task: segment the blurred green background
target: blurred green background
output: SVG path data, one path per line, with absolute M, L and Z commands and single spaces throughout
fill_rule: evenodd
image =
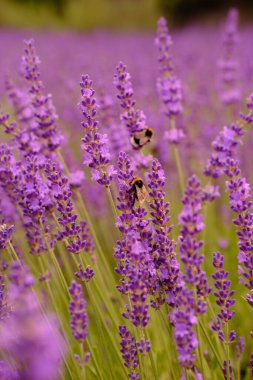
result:
M 159 15 L 165 15 L 174 25 L 180 25 L 197 20 L 198 21 L 216 20 L 223 16 L 231 6 L 236 6 L 240 11 L 245 22 L 253 17 L 253 0 L 0 0 L 0 26 L 30 28 L 72 28 L 80 30 L 86 30 L 98 28 L 144 29 L 149 28 L 153 28 Z

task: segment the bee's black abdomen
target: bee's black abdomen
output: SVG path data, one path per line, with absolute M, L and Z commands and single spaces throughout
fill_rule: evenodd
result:
M 136 183 L 136 187 L 137 186 L 140 188 L 142 188 L 143 184 L 144 183 L 140 180 L 139 179 Z
M 145 133 L 145 136 L 151 138 L 153 134 L 153 131 L 151 129 L 147 129 Z

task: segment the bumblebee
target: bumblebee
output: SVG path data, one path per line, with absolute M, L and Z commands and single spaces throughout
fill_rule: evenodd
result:
M 134 177 L 130 183 L 131 187 L 131 188 L 129 191 L 129 192 L 132 196 L 133 200 L 132 207 L 134 206 L 136 199 L 141 205 L 147 200 L 148 196 L 148 192 L 144 184 L 142 179 L 138 177 Z
M 139 149 L 146 145 L 149 141 L 150 142 L 154 134 L 154 132 L 152 128 L 146 128 L 136 132 L 134 136 L 132 137 L 131 142 L 133 146 L 135 149 Z

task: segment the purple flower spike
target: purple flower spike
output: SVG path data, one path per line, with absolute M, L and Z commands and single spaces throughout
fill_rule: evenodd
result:
M 68 178 L 64 175 L 61 167 L 50 160 L 48 160 L 45 168 L 45 172 L 48 182 L 48 186 L 55 201 L 55 207 L 57 211 L 56 215 L 60 229 L 57 236 L 58 240 L 66 240 L 68 252 L 78 253 L 84 250 L 89 253 L 92 253 L 94 249 L 94 245 L 90 234 L 88 225 L 85 221 L 77 222 L 77 216 L 75 213 L 72 198 L 72 193 L 70 189 L 70 184 Z
M 169 203 L 165 201 L 165 177 L 164 172 L 158 160 L 154 160 L 152 164 L 152 171 L 148 175 L 149 198 L 151 211 L 151 220 L 154 227 L 154 241 L 151 250 L 151 254 L 154 264 L 153 270 L 151 273 L 153 282 L 150 283 L 154 297 L 152 304 L 153 307 L 158 308 L 165 302 L 164 296 L 165 292 L 168 298 L 167 303 L 173 304 L 175 295 L 182 285 L 180 273 L 180 268 L 176 258 L 175 250 L 175 242 L 170 237 L 170 233 L 173 227 L 168 223 L 170 222 L 169 209 Z
M 224 380 L 235 380 L 233 376 L 232 375 L 233 371 L 231 362 L 229 359 L 229 364 L 228 369 L 229 373 L 227 373 L 227 362 L 228 361 L 224 360 L 222 370 L 224 376 Z
M 71 318 L 70 322 L 70 326 L 72 331 L 73 336 L 80 342 L 84 342 L 88 335 L 87 327 L 88 325 L 88 318 L 86 310 L 86 302 L 83 295 L 82 286 L 74 281 L 72 281 L 69 290 L 71 298 L 69 305 L 69 310 Z
M 236 338 L 236 334 L 233 330 L 225 337 L 223 329 L 226 324 L 234 317 L 235 311 L 231 311 L 231 307 L 235 304 L 235 300 L 231 298 L 234 294 L 234 291 L 231 291 L 230 288 L 231 282 L 227 278 L 229 273 L 224 271 L 224 257 L 218 252 L 213 254 L 213 265 L 216 271 L 212 276 L 215 281 L 214 285 L 217 290 L 213 293 L 216 298 L 216 304 L 219 306 L 220 310 L 217 316 L 217 321 L 213 320 L 211 326 L 212 329 L 217 332 L 220 340 L 227 344 L 234 342 Z
M 81 95 L 80 108 L 84 117 L 82 124 L 85 132 L 85 136 L 82 140 L 82 144 L 81 146 L 84 152 L 84 159 L 83 163 L 87 166 L 91 168 L 92 179 L 105 186 L 110 186 L 113 177 L 116 173 L 112 164 L 110 166 L 110 156 L 107 135 L 98 132 L 97 109 L 98 108 L 96 98 L 94 97 L 95 93 L 92 87 L 92 82 L 88 75 L 83 75 L 82 80 L 80 84 L 81 88 Z
M 173 334 L 175 342 L 177 346 L 179 364 L 186 369 L 189 368 L 193 368 L 196 357 L 195 351 L 198 346 L 198 342 L 195 331 L 194 332 L 194 327 L 197 322 L 197 318 L 194 311 L 195 307 L 194 297 L 192 292 L 185 288 L 178 293 L 177 300 L 177 304 L 175 308 L 173 308 L 169 316 L 172 324 L 174 328 Z
M 172 39 L 168 31 L 166 20 L 162 17 L 158 20 L 157 31 L 157 36 L 155 40 L 155 43 L 158 49 L 159 76 L 157 82 L 157 89 L 162 107 L 163 113 L 171 120 L 182 113 L 183 109 L 182 104 L 182 89 L 180 80 L 177 77 L 174 72 L 173 62 L 171 52 Z M 173 125 L 170 130 L 166 132 L 165 137 L 170 143 L 178 144 L 184 136 L 182 129 L 175 129 Z
M 185 268 L 185 273 L 183 278 L 186 283 L 193 285 L 196 290 L 196 294 L 197 298 L 196 303 L 196 310 L 199 315 L 206 312 L 206 299 L 210 293 L 211 289 L 208 285 L 206 274 L 201 267 L 204 260 L 204 256 L 200 254 L 200 250 L 204 242 L 197 238 L 204 228 L 203 217 L 201 213 L 202 205 L 203 195 L 198 178 L 194 175 L 189 178 L 184 197 L 182 201 L 183 205 L 183 209 L 179 215 L 179 223 L 182 227 L 180 232 L 181 236 L 179 237 L 180 249 L 180 256 Z
M 240 88 L 238 88 L 238 71 L 239 63 L 237 58 L 238 54 L 237 50 L 238 40 L 238 11 L 235 9 L 230 9 L 226 23 L 223 38 L 223 55 L 218 64 L 220 71 L 220 96 L 221 100 L 225 105 L 238 103 L 239 99 L 240 101 L 241 93 Z
M 25 54 L 22 58 L 22 67 L 25 77 L 29 84 L 29 91 L 33 114 L 33 132 L 39 140 L 40 146 L 40 150 L 49 153 L 54 151 L 62 145 L 63 137 L 56 125 L 56 121 L 58 117 L 55 112 L 55 109 L 52 102 L 52 98 L 51 94 L 45 94 L 45 88 L 41 78 L 39 67 L 40 61 L 35 52 L 34 43 L 33 39 L 25 42 Z
M 124 111 L 121 116 L 122 121 L 124 122 L 128 130 L 131 137 L 135 136 L 136 132 L 142 131 L 142 130 L 147 128 L 146 118 L 142 110 L 135 110 L 135 100 L 133 100 L 133 90 L 131 81 L 131 77 L 127 70 L 126 66 L 121 62 L 116 68 L 116 73 L 114 76 L 114 83 L 118 92 L 118 98 L 120 99 L 120 103 L 123 110 Z
M 232 124 L 223 128 L 223 129 L 212 143 L 213 151 L 210 159 L 207 161 L 204 173 L 205 175 L 210 176 L 214 178 L 217 178 L 224 174 L 226 169 L 227 163 L 226 164 L 227 159 L 233 157 L 238 146 L 238 145 L 242 143 L 241 139 L 244 135 L 244 132 L 240 126 Z
M 132 371 L 129 375 L 129 379 L 139 379 L 139 375 L 135 370 L 139 363 L 138 358 L 136 344 L 134 337 L 132 337 L 130 333 L 126 327 L 124 326 L 119 326 L 119 334 L 121 338 L 120 345 L 121 345 L 121 349 L 120 351 L 122 355 L 122 357 L 124 361 L 124 365 Z

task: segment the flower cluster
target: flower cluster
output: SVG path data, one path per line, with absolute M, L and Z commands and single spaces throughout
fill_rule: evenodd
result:
M 50 160 L 48 160 L 45 167 L 45 172 L 48 182 L 48 186 L 55 201 L 55 207 L 57 211 L 57 219 L 60 229 L 57 236 L 58 240 L 65 240 L 69 251 L 73 253 L 78 253 L 83 250 L 84 250 L 90 253 L 94 250 L 94 245 L 90 234 L 88 225 L 85 221 L 77 222 L 78 215 L 75 214 L 72 199 L 72 195 L 68 178 L 64 175 L 60 166 Z
M 231 159 L 227 161 L 227 166 L 226 173 L 230 179 L 226 183 L 226 187 L 229 194 L 230 208 L 238 215 L 233 221 L 237 228 L 238 244 L 239 250 L 238 257 L 239 265 L 238 269 L 240 277 L 240 282 L 244 284 L 249 291 L 249 292 L 246 296 L 248 303 L 253 307 L 253 257 L 252 253 L 253 239 L 253 232 L 252 227 L 253 221 L 253 217 L 250 185 L 247 183 L 246 179 L 241 176 L 238 161 Z
M 117 219 L 117 225 L 122 235 L 122 240 L 118 240 L 114 256 L 117 260 L 118 264 L 116 272 L 121 275 L 120 284 L 116 287 L 122 294 L 128 294 L 130 303 L 126 305 L 126 309 L 122 316 L 131 321 L 133 325 L 141 330 L 147 326 L 150 317 L 148 313 L 148 293 L 150 286 L 149 282 L 150 268 L 150 261 L 149 248 L 148 244 L 150 235 L 149 223 L 145 220 L 146 212 L 143 208 L 133 209 L 133 196 L 130 184 L 133 178 L 133 173 L 129 159 L 125 152 L 119 153 L 118 166 L 119 194 L 117 207 L 122 213 Z M 150 342 L 141 340 L 136 342 L 139 352 L 144 353 L 150 350 Z

